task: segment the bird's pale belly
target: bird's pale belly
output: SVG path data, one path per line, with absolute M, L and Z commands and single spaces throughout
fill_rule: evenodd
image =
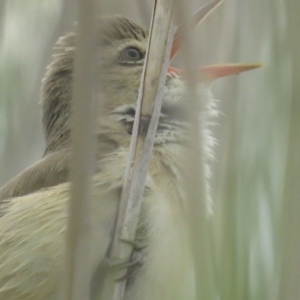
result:
M 182 209 L 174 199 L 170 199 L 162 193 L 157 191 L 147 197 L 144 201 L 144 217 L 146 221 L 147 230 L 146 231 L 147 237 L 146 241 L 147 247 L 144 254 L 144 261 L 143 266 L 129 288 L 126 295 L 126 300 L 183 300 L 187 299 L 191 300 L 195 299 L 195 285 L 193 264 L 190 249 L 190 245 L 186 222 L 183 217 L 183 213 Z

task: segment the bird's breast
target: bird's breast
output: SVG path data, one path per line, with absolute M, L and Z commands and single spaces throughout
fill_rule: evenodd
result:
M 188 299 L 193 300 L 195 289 L 194 274 L 187 223 L 184 215 L 184 203 L 185 199 L 184 195 L 182 171 L 180 162 L 183 156 L 184 148 L 181 144 L 173 143 L 155 145 L 155 147 L 150 162 L 147 180 L 147 191 L 143 199 L 141 215 L 137 238 L 145 243 L 146 247 L 142 250 L 143 254 L 142 265 L 131 280 L 126 293 L 126 300 L 152 300 L 156 299 L 167 300 L 181 300 Z M 107 157 L 105 163 L 102 163 L 102 177 L 108 183 L 113 183 L 119 186 L 122 184 L 122 176 L 127 162 L 128 148 L 117 151 L 111 157 Z M 111 162 L 114 162 L 115 167 L 111 168 Z
M 146 238 L 144 237 L 147 246 L 144 251 L 143 256 L 143 264 L 133 281 L 127 292 L 127 300 L 154 300 L 152 299 L 175 300 L 194 299 L 195 286 L 194 277 L 194 272 L 191 253 L 187 223 L 185 219 L 181 204 L 183 199 L 180 199 L 180 193 L 177 193 L 177 189 L 172 189 L 172 185 L 169 178 L 161 178 L 161 185 L 158 185 L 144 198 L 142 212 L 142 226 L 147 229 L 142 231 Z

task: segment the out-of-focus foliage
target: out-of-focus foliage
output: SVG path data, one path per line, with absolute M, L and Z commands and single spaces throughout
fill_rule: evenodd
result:
M 1 32 L 0 63 L 1 67 L 0 76 L 0 89 L 1 93 L 0 108 L 0 134 L 1 172 L 0 183 L 6 181 L 26 166 L 35 161 L 41 154 L 43 142 L 41 134 L 41 125 L 39 113 L 40 86 L 45 67 L 51 53 L 50 44 L 55 26 L 58 20 L 59 13 L 61 8 L 61 1 L 39 1 L 32 0 L 28 1 L 4 1 L 2 5 L 1 16 Z
M 290 33 L 300 27 L 299 18 L 292 17 L 300 8 L 297 0 L 269 0 L 265 1 L 231 0 L 224 3 L 196 30 L 194 35 L 199 53 L 198 64 L 229 62 L 261 62 L 265 64 L 264 68 L 234 77 L 220 80 L 214 84 L 214 94 L 220 101 L 221 114 L 214 132 L 220 142 L 216 152 L 216 161 L 213 166 L 212 194 L 215 201 L 215 213 L 211 221 L 218 289 L 220 293 L 220 299 L 232 300 L 250 299 L 254 300 L 279 299 L 289 300 L 300 299 L 300 292 L 292 289 L 289 295 L 278 292 L 285 289 L 279 283 L 282 270 L 287 273 L 286 266 L 294 262 L 284 258 L 285 265 L 280 264 L 280 241 L 284 241 L 287 247 L 294 247 L 287 235 L 279 231 L 284 227 L 281 222 L 282 207 L 287 207 L 284 220 L 288 221 L 289 206 L 285 204 L 295 196 L 295 191 L 287 192 L 285 184 L 289 183 L 291 174 L 298 174 L 291 166 L 299 170 L 299 162 L 288 156 L 292 148 L 300 145 L 299 138 L 291 142 L 289 138 L 290 125 L 300 126 L 294 119 L 300 118 L 299 106 L 295 105 L 300 98 L 295 89 L 295 84 L 300 82 L 300 59 L 296 60 L 296 49 L 300 49 L 299 41 Z M 41 156 L 43 145 L 38 103 L 40 98 L 40 83 L 51 54 L 51 46 L 75 16 L 66 7 L 71 5 L 58 0 L 32 0 L 24 1 L 8 0 L 0 3 L 0 92 L 0 157 L 1 167 L 0 184 L 5 182 Z M 137 21 L 145 26 L 149 24 L 152 1 L 140 0 L 125 1 L 106 0 L 102 13 L 120 13 Z M 196 1 L 192 4 L 197 7 L 208 1 Z M 299 279 L 300 270 L 299 266 L 293 273 Z M 286 160 L 291 173 L 286 173 Z M 298 187 L 290 184 L 290 189 Z M 300 230 L 292 227 L 288 230 Z

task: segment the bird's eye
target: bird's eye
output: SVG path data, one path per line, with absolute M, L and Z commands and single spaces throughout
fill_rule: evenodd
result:
M 138 61 L 144 58 L 144 55 L 138 48 L 134 47 L 127 47 L 129 48 L 125 48 L 121 53 L 121 55 L 120 57 L 121 61 Z

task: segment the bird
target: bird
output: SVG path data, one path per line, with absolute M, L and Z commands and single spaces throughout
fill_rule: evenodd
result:
M 43 82 L 43 124 L 46 146 L 44 157 L 34 165 L 20 174 L 2 194 L 0 225 L 0 299 L 47 300 L 59 299 L 62 287 L 65 238 L 67 228 L 69 191 L 68 174 L 71 142 L 70 137 L 71 126 L 70 122 L 72 94 L 73 66 L 76 41 L 76 34 L 71 32 L 60 38 L 55 47 L 55 53 Z M 196 299 L 195 277 L 186 217 L 182 212 L 182 205 L 185 201 L 183 183 L 184 156 L 189 139 L 190 125 L 184 99 L 186 95 L 186 84 L 178 69 L 170 68 L 167 76 L 160 119 L 154 143 L 154 148 L 150 162 L 138 229 L 137 239 L 145 241 L 142 264 L 127 284 L 125 300 L 149 300 L 158 299 L 171 300 Z M 97 69 L 97 77 L 102 87 L 98 97 L 101 114 L 97 119 L 97 148 L 96 173 L 93 178 L 93 207 L 91 236 L 93 252 L 91 259 L 94 266 L 99 266 L 105 260 L 112 238 L 128 155 L 138 93 L 144 62 L 149 34 L 148 30 L 122 16 L 102 16 L 97 23 L 97 36 L 99 51 L 99 65 Z M 207 128 L 203 131 L 204 137 L 205 161 L 211 159 L 214 140 L 208 128 L 210 124 L 209 119 L 217 115 L 214 99 L 205 81 L 199 84 L 201 95 L 198 100 L 203 104 L 201 114 L 205 119 Z M 224 67 L 204 68 L 213 77 Z

